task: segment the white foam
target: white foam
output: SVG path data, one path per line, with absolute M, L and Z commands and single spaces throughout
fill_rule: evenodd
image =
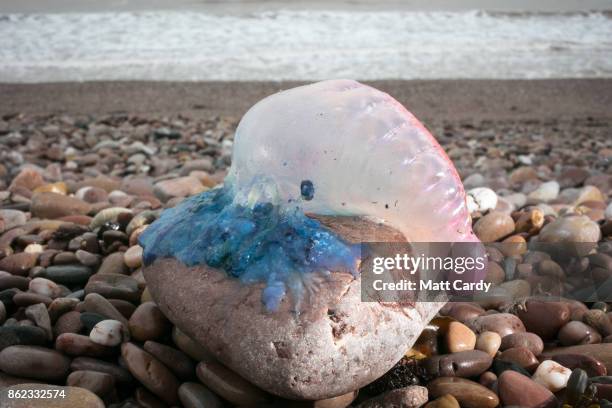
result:
M 294 11 L 268 12 L 246 15 L 219 15 L 196 12 L 158 12 L 36 14 L 9 14 L 0 16 L 0 82 L 35 82 L 89 80 L 310 80 L 340 77 L 365 79 L 520 78 L 611 77 L 612 71 L 612 20 L 601 13 L 512 15 L 481 12 L 402 12 Z

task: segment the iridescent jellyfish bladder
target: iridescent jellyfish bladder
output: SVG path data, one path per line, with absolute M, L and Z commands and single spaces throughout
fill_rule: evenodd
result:
M 313 277 L 335 272 L 358 273 L 359 247 L 349 244 L 306 214 L 363 216 L 389 225 L 400 231 L 409 242 L 478 242 L 472 231 L 463 188 L 454 166 L 435 139 L 413 115 L 388 94 L 352 80 L 330 80 L 283 91 L 261 100 L 244 115 L 236 131 L 231 169 L 223 185 L 186 200 L 176 207 L 165 211 L 141 236 L 146 265 L 161 257 L 174 257 L 189 266 L 202 264 L 221 269 L 247 283 L 266 282 L 262 298 L 268 310 L 275 310 L 289 291 L 298 305 Z

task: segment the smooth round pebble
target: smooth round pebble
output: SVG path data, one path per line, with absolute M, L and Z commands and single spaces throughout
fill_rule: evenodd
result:
M 558 403 L 554 395 L 546 387 L 515 371 L 511 370 L 506 370 L 498 377 L 498 391 L 501 401 L 504 406 L 514 406 L 526 408 L 556 408 Z
M 451 322 L 448 327 L 448 330 L 446 334 L 446 347 L 450 353 L 472 350 L 474 349 L 476 342 L 476 336 L 472 330 L 462 323 L 458 322 Z
M 130 332 L 134 339 L 140 341 L 155 340 L 162 336 L 169 330 L 171 326 L 168 320 L 163 314 L 157 305 L 153 302 L 147 302 L 138 306 L 130 318 L 128 323 Z
M 60 296 L 63 290 L 54 282 L 48 279 L 38 277 L 33 279 L 29 283 L 29 291 L 38 294 L 52 298 L 56 298 Z
M 537 335 L 533 333 L 527 332 L 522 332 L 520 333 L 514 333 L 503 337 L 501 341 L 501 345 L 500 349 L 503 351 L 512 348 L 520 347 L 524 347 L 530 350 L 534 355 L 538 356 L 542 353 L 544 346 L 542 339 Z
M 440 377 L 427 384 L 428 389 L 431 397 L 435 398 L 450 394 L 457 400 L 462 408 L 495 408 L 499 403 L 499 398 L 495 393 L 478 383 L 466 379 L 455 377 Z
M 502 339 L 498 333 L 489 331 L 485 331 L 478 335 L 476 345 L 476 349 L 486 352 L 489 356 L 494 357 L 499 349 L 502 341 Z
M 425 408 L 460 408 L 459 403 L 455 397 L 449 394 L 440 397 L 430 402 L 423 407 Z
M 63 381 L 66 377 L 68 373 L 70 365 L 70 359 L 57 351 L 37 346 L 28 346 L 16 345 L 5 348 L 0 353 L 0 370 L 8 374 L 21 377 L 47 381 Z
M 571 370 L 552 360 L 546 360 L 539 365 L 532 377 L 534 381 L 542 385 L 554 393 L 566 387 L 567 383 L 572 372 Z
M 119 345 L 123 340 L 123 324 L 116 320 L 102 320 L 94 326 L 89 335 L 90 340 L 95 343 L 100 345 L 113 347 Z

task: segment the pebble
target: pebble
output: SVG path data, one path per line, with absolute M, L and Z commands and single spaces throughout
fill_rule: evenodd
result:
M 560 354 L 553 356 L 553 360 L 572 370 L 579 368 L 587 372 L 589 377 L 596 376 L 603 376 L 607 374 L 606 366 L 596 359 L 585 355 L 575 354 Z
M 105 317 L 105 318 L 119 321 L 123 324 L 126 329 L 128 328 L 128 321 L 124 315 L 108 300 L 102 296 L 96 293 L 92 293 L 87 295 L 86 294 L 83 304 L 83 310 L 89 312 L 96 313 Z
M 143 248 L 139 245 L 134 245 L 127 250 L 124 255 L 124 261 L 127 266 L 134 269 L 140 267 L 142 264 Z
M 95 325 L 89 334 L 89 337 L 92 342 L 100 345 L 113 347 L 119 345 L 123 340 L 123 324 L 116 320 L 103 320 Z
M 198 383 L 189 382 L 181 384 L 178 390 L 178 395 L 182 405 L 186 408 L 222 408 L 224 403 L 213 393 L 204 386 Z
M 501 401 L 504 406 L 514 406 L 526 408 L 556 408 L 558 403 L 554 395 L 547 388 L 525 376 L 512 370 L 507 370 L 500 375 L 498 381 L 498 391 Z
M 48 279 L 42 278 L 33 278 L 29 283 L 29 291 L 38 294 L 49 297 L 53 299 L 59 297 L 62 293 L 62 289 L 54 282 Z
M 0 325 L 2 325 L 6 319 L 7 314 L 6 309 L 6 308 L 3 302 L 0 302 Z
M 523 347 L 529 349 L 535 356 L 539 356 L 542 352 L 544 348 L 543 340 L 537 335 L 533 333 L 527 332 L 522 333 L 514 333 L 504 337 L 501 341 L 501 345 L 500 349 L 503 351 L 512 348 L 519 347 Z
M 219 396 L 233 404 L 238 405 L 256 405 L 265 403 L 269 398 L 267 394 L 230 370 L 218 363 L 212 362 L 200 362 L 196 368 L 196 375 L 200 381 Z
M 26 215 L 23 211 L 8 209 L 0 209 L 0 232 L 6 231 L 16 227 L 24 225 L 27 221 Z
M 382 408 L 393 407 L 416 408 L 422 407 L 428 400 L 428 390 L 424 387 L 415 385 L 396 389 L 389 391 L 377 397 L 368 400 L 358 405 L 358 408 Z
M 22 276 L 27 276 L 30 269 L 37 265 L 38 255 L 39 254 L 22 252 L 20 253 L 12 254 L 0 259 L 0 270 L 9 272 L 10 274 Z
M 562 327 L 558 334 L 558 339 L 562 345 L 567 346 L 582 344 L 586 344 L 601 343 L 601 335 L 596 330 L 580 321 L 570 321 Z
M 0 370 L 10 375 L 54 382 L 64 380 L 68 374 L 70 363 L 70 359 L 57 351 L 37 346 L 23 345 L 15 345 L 3 349 L 0 353 Z
M 146 341 L 143 346 L 145 350 L 154 356 L 171 370 L 172 370 L 177 377 L 182 380 L 187 380 L 193 377 L 195 372 L 195 365 L 191 359 L 184 353 L 170 346 L 152 341 Z
M 194 195 L 206 190 L 206 189 L 197 178 L 190 176 L 186 176 L 158 182 L 154 186 L 153 192 L 161 201 L 165 202 L 176 197 L 185 197 Z
M 483 315 L 472 319 L 466 322 L 466 325 L 471 328 L 474 332 L 479 333 L 487 331 L 492 331 L 498 333 L 502 338 L 507 335 L 517 332 L 525 332 L 526 330 L 521 320 L 515 315 L 508 313 L 496 313 L 498 314 Z
M 566 387 L 567 383 L 572 372 L 573 371 L 552 360 L 546 360 L 539 365 L 532 377 L 532 380 L 542 385 L 554 393 Z
M 93 271 L 90 267 L 82 265 L 59 265 L 55 266 L 49 266 L 42 271 L 41 275 L 54 282 L 66 285 L 81 285 L 85 284 L 93 273 Z
M 443 355 L 436 355 L 420 360 L 419 365 L 430 377 L 474 377 L 480 375 L 490 367 L 492 362 L 491 356 L 484 352 L 479 350 L 472 350 Z
M 549 358 L 553 358 L 558 355 L 563 354 L 578 354 L 593 358 L 602 363 L 606 368 L 607 372 L 612 372 L 612 343 L 603 343 L 601 344 L 597 344 L 579 345 L 566 347 L 562 347 L 546 350 L 543 354 L 544 357 Z
M 174 326 L 172 330 L 172 339 L 175 345 L 183 352 L 196 361 L 213 361 L 215 360 L 211 353 L 201 346 L 175 326 Z
M 514 363 L 527 370 L 527 371 L 532 372 L 539 364 L 538 360 L 532 352 L 528 349 L 524 347 L 517 347 L 513 348 L 510 348 L 502 352 L 499 356 L 499 360 Z
M 180 384 L 174 374 L 160 362 L 150 354 L 132 343 L 123 343 L 121 347 L 121 354 L 129 371 L 148 389 L 154 394 L 168 404 L 178 404 L 178 389 Z
M 26 277 L 13 275 L 7 272 L 0 272 L 0 291 L 10 288 L 15 288 L 21 290 L 27 290 L 29 286 L 30 279 Z
M 16 306 L 21 306 L 26 307 L 34 304 L 43 303 L 48 306 L 52 303 L 52 299 L 46 296 L 34 293 L 28 292 L 18 293 L 14 295 L 12 299 Z
M 612 334 L 612 322 L 607 314 L 602 310 L 596 309 L 592 309 L 585 312 L 583 316 L 583 321 L 587 324 L 595 328 L 602 335 L 600 336 L 606 337 Z M 599 341 L 594 341 L 592 342 L 596 343 Z M 597 336 L 595 333 L 595 339 Z
M 25 311 L 25 315 L 36 324 L 37 327 L 39 327 L 45 331 L 48 340 L 53 340 L 53 332 L 51 327 L 51 323 L 47 308 L 44 304 L 40 303 L 26 307 Z
M 89 337 L 83 335 L 72 333 L 63 333 L 58 336 L 55 341 L 55 349 L 65 354 L 71 356 L 107 357 L 113 356 L 117 352 L 112 348 L 108 347 L 92 342 Z
M 479 219 L 478 219 L 473 228 L 475 235 L 483 242 L 494 242 L 509 235 L 514 231 L 515 227 L 513 219 L 507 214 L 496 211 L 493 211 Z
M 448 394 L 444 395 L 425 405 L 424 408 L 461 408 L 457 400 L 454 396 Z
M 105 405 L 100 398 L 90 391 L 84 388 L 78 387 L 50 385 L 51 384 L 19 384 L 0 390 L 0 405 L 4 408 L 74 408 L 80 407 L 95 408 L 105 408 Z M 24 398 L 9 398 L 8 393 L 13 390 L 16 391 L 23 391 L 27 394 L 31 389 L 34 392 L 40 391 L 44 392 L 49 391 L 53 395 L 61 392 L 62 397 L 54 398 L 38 398 L 34 399 Z
M 463 324 L 459 322 L 450 322 L 446 335 L 446 344 L 447 350 L 451 353 L 470 350 L 474 349 L 476 342 L 476 336 L 473 331 Z
M 92 371 L 104 373 L 111 375 L 114 379 L 116 383 L 132 383 L 134 379 L 128 370 L 115 364 L 109 362 L 88 357 L 75 357 L 71 363 L 70 368 L 73 371 Z
M 553 180 L 541 184 L 533 191 L 527 195 L 528 203 L 532 203 L 532 204 L 545 202 L 546 203 L 556 199 L 559 195 L 560 190 L 560 186 L 558 182 Z
M 97 324 L 105 319 L 105 317 L 101 315 L 96 313 L 86 312 L 81 312 L 80 319 L 83 324 L 85 334 L 89 335 L 91 331 L 95 326 Z
M 78 333 L 82 330 L 83 326 L 80 317 L 80 313 L 77 311 L 69 311 L 59 317 L 55 323 L 53 330 L 55 336 L 58 336 L 64 333 Z
M 19 172 L 13 179 L 8 189 L 9 191 L 13 192 L 17 191 L 21 188 L 31 191 L 40 186 L 44 185 L 44 180 L 40 172 L 35 169 L 30 167 L 26 167 Z
M 136 280 L 128 276 L 117 274 L 104 274 L 98 273 L 91 276 L 85 288 L 86 294 L 96 293 L 108 299 L 120 299 L 132 302 L 137 302 L 140 297 L 140 289 Z
M 483 187 L 477 187 L 467 191 L 466 196 L 468 211 L 472 213 L 476 212 L 485 213 L 496 208 L 498 202 L 498 198 L 496 193 L 489 188 Z
M 449 394 L 453 396 L 459 403 L 462 408 L 495 408 L 499 403 L 499 399 L 496 394 L 487 388 L 473 381 L 456 377 L 439 377 L 426 385 L 429 391 L 430 397 L 437 398 Z
M 541 339 L 545 341 L 554 339 L 561 328 L 569 321 L 570 315 L 569 306 L 565 303 L 559 302 L 543 301 L 535 299 L 530 299 L 525 304 L 525 308 L 520 309 L 517 314 L 523 323 L 527 331 L 537 334 Z
M 132 214 L 132 210 L 126 208 L 118 207 L 109 207 L 111 208 L 106 208 L 100 211 L 95 215 L 90 224 L 89 227 L 92 231 L 100 227 L 104 224 L 110 222 L 116 222 L 119 216 L 123 214 Z
M 112 375 L 95 371 L 81 370 L 71 372 L 66 381 L 66 385 L 83 388 L 92 392 L 102 398 L 104 398 L 114 390 L 115 386 L 115 381 Z
M 61 194 L 49 192 L 42 192 L 33 194 L 30 210 L 33 217 L 37 217 L 43 219 L 54 219 L 72 215 L 87 215 L 92 209 L 91 205 L 77 198 Z
M 120 274 L 125 275 L 129 273 L 129 269 L 124 261 L 124 252 L 116 252 L 111 254 L 104 258 L 98 270 L 97 274 Z
M 144 341 L 157 339 L 164 335 L 170 328 L 170 324 L 168 320 L 163 314 L 157 305 L 153 302 L 147 302 L 138 306 L 130 318 L 128 323 L 131 335 L 136 340 L 144 342 Z
M 575 369 L 570 376 L 566 388 L 566 398 L 565 402 L 568 404 L 573 405 L 579 402 L 583 398 L 581 398 L 585 392 L 588 385 L 588 377 L 585 371 L 580 369 Z
M 44 345 L 47 340 L 47 334 L 42 328 L 34 326 L 6 325 L 0 327 L 0 351 L 10 346 L 19 345 Z
M 579 242 L 590 243 L 595 243 L 599 240 L 601 233 L 598 224 L 590 220 L 587 216 L 581 215 L 569 215 L 571 216 L 560 217 L 543 227 L 538 236 L 538 240 L 542 242 L 558 242 L 575 243 Z
M 26 246 L 23 252 L 25 253 L 34 254 L 39 254 L 45 251 L 43 246 L 39 244 L 34 243 Z
M 479 334 L 477 340 L 476 345 L 476 349 L 486 352 L 489 356 L 494 357 L 499 349 L 502 342 L 502 339 L 498 333 L 489 331 L 486 331 Z

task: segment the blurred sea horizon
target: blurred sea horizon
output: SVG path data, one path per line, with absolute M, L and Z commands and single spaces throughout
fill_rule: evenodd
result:
M 424 10 L 386 4 L 381 10 L 371 9 L 372 2 L 356 0 L 357 8 L 349 7 L 347 2 L 340 2 L 330 9 L 301 9 L 293 7 L 272 11 L 261 11 L 258 7 L 276 3 L 263 1 L 247 2 L 247 8 L 237 6 L 246 2 L 230 2 L 224 6 L 214 2 L 180 1 L 176 10 L 138 10 L 136 2 L 117 2 L 116 11 L 93 7 L 93 11 L 66 12 L 66 6 L 35 13 L 28 12 L 28 1 L 0 6 L 0 83 L 23 83 L 113 80 L 218 81 L 315 80 L 336 77 L 347 77 L 365 80 L 392 79 L 481 79 L 612 78 L 612 19 L 605 6 L 611 2 L 592 2 L 594 11 L 582 11 L 561 1 L 557 10 L 547 2 L 540 9 L 501 9 L 493 7 L 489 10 Z

